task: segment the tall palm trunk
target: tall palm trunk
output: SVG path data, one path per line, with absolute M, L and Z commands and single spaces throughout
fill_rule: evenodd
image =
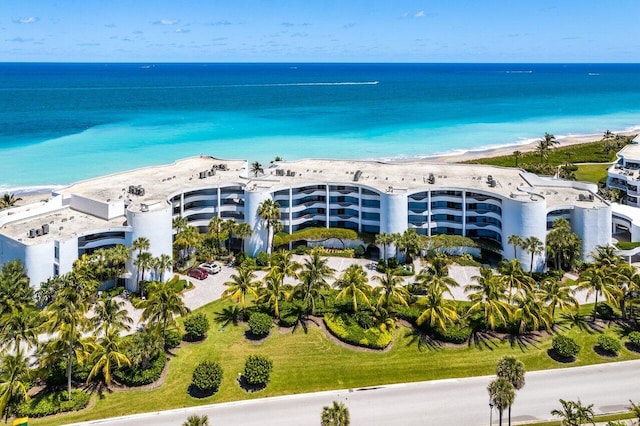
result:
M 511 405 L 509 405 L 508 412 L 508 426 L 511 426 Z
M 593 320 L 595 321 L 597 314 L 598 295 L 598 291 L 596 291 L 595 294 L 595 300 L 593 314 Z
M 503 411 L 501 408 L 499 411 L 499 425 L 502 426 Z
M 71 386 L 72 364 L 73 344 L 73 340 L 71 340 L 70 343 L 69 347 L 69 351 L 67 355 L 67 375 L 68 399 L 71 400 Z

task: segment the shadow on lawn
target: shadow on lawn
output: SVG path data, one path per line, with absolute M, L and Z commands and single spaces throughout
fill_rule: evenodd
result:
M 443 343 L 439 341 L 434 339 L 427 334 L 417 329 L 413 328 L 405 333 L 404 337 L 409 339 L 409 342 L 405 345 L 408 346 L 417 345 L 418 350 L 421 351 L 427 350 L 432 351 L 439 350 L 443 348 Z

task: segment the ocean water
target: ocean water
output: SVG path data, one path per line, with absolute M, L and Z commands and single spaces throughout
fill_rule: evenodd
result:
M 0 63 L 0 190 L 57 185 L 137 167 L 165 163 L 188 156 L 203 154 L 224 158 L 240 158 L 267 163 L 277 155 L 289 160 L 312 157 L 379 159 L 420 157 L 528 142 L 549 132 L 559 136 L 626 130 L 640 126 L 640 64 L 208 64 L 28 64 Z

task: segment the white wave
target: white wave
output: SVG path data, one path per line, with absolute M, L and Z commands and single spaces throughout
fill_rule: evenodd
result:
M 0 183 L 0 194 L 8 193 L 13 194 L 17 196 L 24 195 L 28 195 L 44 193 L 48 193 L 52 191 L 66 187 L 68 185 L 45 185 L 23 186 L 17 186 L 1 185 Z
M 232 85 L 216 86 L 214 87 L 275 87 L 298 86 L 332 86 L 355 85 L 378 85 L 380 81 L 369 81 L 365 82 L 313 82 L 291 83 L 275 83 L 253 84 Z
M 531 70 L 508 70 L 504 72 L 508 74 L 530 74 L 534 72 Z
M 591 72 L 587 74 L 590 76 L 598 76 L 601 74 L 599 73 L 595 73 Z

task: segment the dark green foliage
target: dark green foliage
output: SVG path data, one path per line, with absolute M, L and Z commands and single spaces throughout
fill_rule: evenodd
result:
M 209 361 L 204 361 L 196 366 L 192 376 L 192 385 L 202 392 L 206 392 L 217 391 L 221 383 L 223 376 L 223 371 L 221 366 L 217 363 Z
M 360 245 L 359 245 L 354 248 L 354 256 L 357 258 L 362 258 L 365 254 L 366 250 L 364 246 Z
M 338 228 L 312 227 L 297 231 L 290 234 L 282 232 L 275 235 L 273 243 L 275 247 L 283 245 L 295 241 L 325 241 L 331 239 L 337 239 L 341 241 L 348 240 L 358 240 L 358 233 L 353 230 Z
M 22 309 L 23 306 L 33 305 L 34 301 L 34 289 L 30 286 L 28 277 L 21 261 L 16 259 L 4 264 L 0 270 L 0 313 L 4 313 L 8 312 L 13 308 Z
M 195 314 L 192 314 L 186 317 L 184 321 L 184 325 L 185 331 L 184 339 L 188 341 L 197 341 L 201 340 L 206 337 L 206 333 L 210 328 L 210 323 L 207 317 L 204 313 L 199 313 Z
M 395 310 L 398 316 L 398 318 L 403 319 L 415 325 L 416 325 L 418 317 L 421 315 L 422 311 L 420 308 L 413 306 L 396 306 Z
M 268 335 L 273 325 L 273 319 L 268 315 L 263 313 L 257 312 L 251 314 L 248 322 L 251 333 L 256 336 L 264 336 Z
M 368 329 L 374 327 L 375 323 L 374 319 L 369 311 L 362 310 L 353 314 L 353 318 L 360 327 L 364 329 Z
M 238 263 L 238 266 L 242 266 L 249 269 L 253 270 L 257 269 L 257 264 L 256 259 L 250 258 L 251 257 L 246 257 L 242 263 Z
M 453 325 L 444 330 L 437 328 L 433 330 L 433 336 L 438 340 L 443 342 L 447 342 L 456 344 L 460 344 L 464 343 L 470 339 L 472 332 L 471 328 L 465 325 Z
M 617 356 L 622 347 L 620 340 L 612 336 L 605 335 L 601 335 L 598 339 L 598 346 L 600 349 L 608 354 Z
M 164 346 L 165 350 L 169 350 L 177 347 L 180 343 L 182 339 L 182 335 L 178 330 L 174 329 L 169 329 L 165 331 L 164 342 Z
M 328 329 L 334 336 L 343 341 L 358 346 L 376 349 L 384 349 L 389 345 L 392 339 L 392 334 L 376 327 L 365 329 L 359 326 L 352 316 L 343 313 L 338 315 L 330 314 L 324 316 L 324 321 Z
M 619 241 L 615 244 L 618 249 L 623 250 L 630 250 L 635 248 L 640 247 L 640 242 L 635 242 Z
M 248 255 L 244 252 L 239 252 L 235 257 L 235 264 L 238 265 L 242 264 L 248 257 Z
M 385 259 L 380 259 L 377 264 L 376 267 L 377 272 L 383 273 L 385 272 L 387 267 L 387 263 Z
M 180 292 L 186 288 L 190 288 L 194 285 L 188 280 L 184 279 L 180 279 L 178 275 L 174 275 L 171 280 L 167 281 L 166 285 L 172 288 L 178 292 Z
M 607 320 L 614 319 L 616 316 L 614 311 L 612 307 L 606 303 L 599 303 L 596 310 L 597 314 L 598 317 Z
M 628 338 L 629 342 L 636 350 L 640 349 L 640 332 L 636 331 L 629 333 Z
M 266 357 L 259 355 L 250 355 L 246 361 L 243 376 L 246 381 L 251 385 L 267 385 L 270 379 L 270 374 L 273 367 L 273 361 Z
M 295 254 L 300 255 L 305 255 L 310 253 L 311 252 L 311 248 L 306 245 L 303 245 L 305 244 L 297 246 L 294 250 Z
M 166 363 L 166 357 L 164 354 L 160 354 L 149 361 L 149 367 L 144 370 L 138 367 L 132 366 L 133 367 L 125 366 L 114 369 L 113 374 L 116 381 L 124 385 L 132 387 L 143 386 L 157 381 L 161 375 Z
M 391 269 L 396 269 L 398 266 L 398 259 L 394 257 L 392 257 L 387 260 L 387 267 Z
M 42 417 L 59 413 L 81 410 L 88 405 L 90 398 L 90 394 L 80 390 L 74 390 L 72 393 L 72 399 L 68 401 L 68 393 L 65 391 L 54 392 L 41 395 L 37 395 L 30 400 L 19 405 L 18 412 L 18 416 L 38 417 Z
M 552 347 L 558 355 L 564 358 L 573 358 L 577 356 L 581 348 L 579 344 L 573 339 L 567 336 L 559 335 L 552 338 Z
M 260 251 L 257 255 L 255 260 L 258 267 L 264 267 L 269 266 L 269 256 L 266 252 L 262 251 Z

